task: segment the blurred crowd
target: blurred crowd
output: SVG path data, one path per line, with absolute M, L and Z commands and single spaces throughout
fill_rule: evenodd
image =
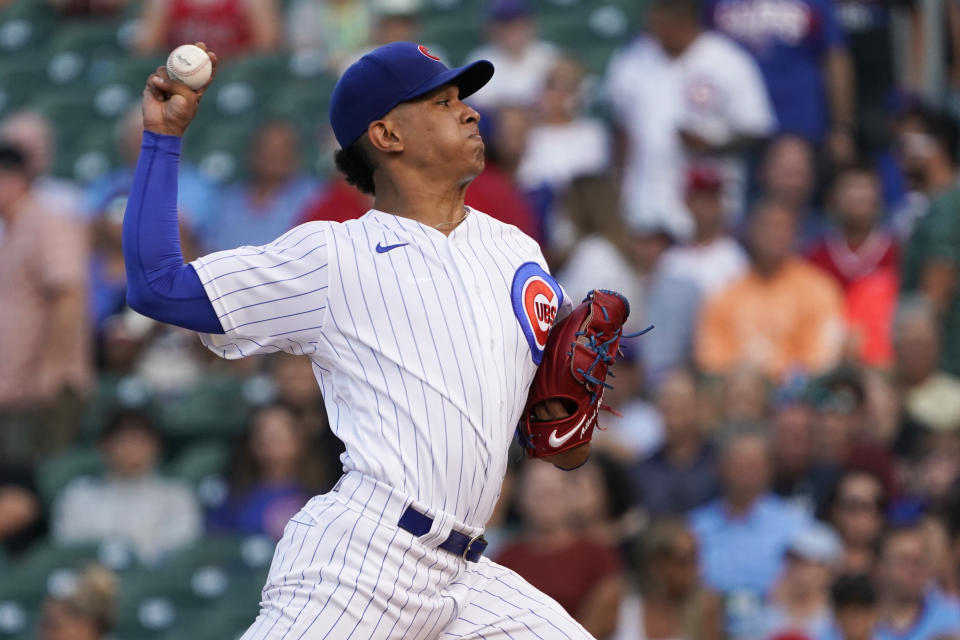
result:
M 598 638 L 674 640 L 937 640 L 960 639 L 960 141 L 960 3 L 877 0 L 641 0 L 645 26 L 611 57 L 603 74 L 591 73 L 565 44 L 539 38 L 545 2 L 495 0 L 484 3 L 486 44 L 466 57 L 491 59 L 498 71 L 475 99 L 489 161 L 467 193 L 467 204 L 517 226 L 540 241 L 554 274 L 574 300 L 599 287 L 622 291 L 631 301 L 630 327 L 655 330 L 627 345 L 606 400 L 619 414 L 603 418 L 589 465 L 573 473 L 523 461 L 517 450 L 488 534 L 491 555 L 552 596 Z M 339 478 L 341 444 L 331 432 L 309 358 L 288 356 L 224 362 L 205 350 L 190 332 L 156 324 L 126 309 L 121 226 L 140 143 L 141 119 L 136 106 L 117 125 L 124 166 L 83 185 L 51 173 L 56 123 L 25 109 L 0 120 L 0 489 L 0 547 L 11 564 L 40 544 L 124 539 L 144 564 L 157 564 L 178 548 L 211 533 L 280 535 L 287 518 Z M 379 43 L 419 39 L 419 19 L 433 8 L 422 0 L 143 0 L 134 44 L 142 56 L 202 40 L 225 62 L 280 49 L 316 52 L 333 74 Z M 180 176 L 181 239 L 188 258 L 228 247 L 265 244 L 300 222 L 357 218 L 373 203 L 334 174 L 317 175 L 302 162 L 304 140 L 290 122 L 264 118 L 251 138 L 244 177 L 223 185 L 185 161 Z M 102 638 L 110 627 L 114 577 L 94 566 L 68 594 L 49 597 L 40 626 L 44 638 Z M 64 20 L 97 20 L 130 8 L 126 0 L 49 0 Z M 931 53 L 942 55 L 945 81 L 933 94 L 923 84 Z M 939 26 L 943 52 L 923 47 Z

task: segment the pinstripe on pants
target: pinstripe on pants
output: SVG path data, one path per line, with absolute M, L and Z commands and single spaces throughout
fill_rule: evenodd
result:
M 314 498 L 290 521 L 278 545 L 263 594 L 260 615 L 241 640 L 386 640 L 390 639 L 419 640 L 458 638 L 477 640 L 587 640 L 592 637 L 553 600 L 536 590 L 517 574 L 485 558 L 473 564 L 436 547 L 454 527 L 468 534 L 480 533 L 455 522 L 447 514 L 432 512 L 416 505 L 434 518 L 433 530 L 418 538 L 396 526 L 402 512 L 412 502 L 399 492 L 357 472 L 348 472 L 332 492 Z

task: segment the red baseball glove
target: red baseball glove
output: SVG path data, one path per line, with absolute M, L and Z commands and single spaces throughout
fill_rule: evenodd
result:
M 616 362 L 621 337 L 635 337 L 651 330 L 652 326 L 636 334 L 623 336 L 622 327 L 629 314 L 629 303 L 621 294 L 612 291 L 596 290 L 590 292 L 581 304 L 551 329 L 544 351 L 544 355 L 532 383 L 520 425 L 520 440 L 529 458 L 552 456 L 590 441 L 598 421 L 599 409 L 610 409 L 601 403 L 604 389 L 612 387 L 606 381 L 609 366 Z M 570 414 L 562 419 L 538 420 L 534 409 L 548 400 L 560 401 Z

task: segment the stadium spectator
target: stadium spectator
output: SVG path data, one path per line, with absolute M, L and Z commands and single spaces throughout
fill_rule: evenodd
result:
M 71 181 L 51 175 L 56 151 L 53 126 L 43 115 L 34 111 L 24 110 L 8 115 L 0 124 L 0 138 L 21 149 L 27 157 L 27 166 L 31 179 L 31 195 L 43 208 L 74 218 L 81 216 L 83 191 Z
M 824 640 L 874 640 L 878 618 L 878 599 L 875 586 L 867 574 L 857 574 L 855 575 L 841 575 L 831 587 L 831 601 L 834 611 L 834 627 L 824 636 Z
M 601 449 L 625 464 L 629 465 L 654 453 L 662 444 L 664 433 L 662 417 L 656 407 L 645 399 L 643 373 L 635 345 L 623 344 L 624 356 L 613 366 L 616 378 L 612 388 L 604 393 L 604 402 L 622 415 L 610 414 L 602 419 L 603 430 L 595 431 L 593 442 Z
M 746 176 L 738 154 L 774 132 L 775 122 L 759 72 L 751 58 L 725 37 L 701 28 L 698 0 L 656 0 L 649 5 L 650 34 L 640 37 L 611 59 L 607 74 L 607 90 L 619 132 L 620 162 L 624 168 L 623 189 L 628 218 L 635 222 L 661 221 L 680 237 L 689 237 L 693 226 L 683 200 L 689 160 L 705 156 L 718 158 L 723 169 L 725 188 L 735 202 L 741 198 Z
M 883 218 L 881 186 L 876 172 L 870 167 L 863 165 L 852 165 L 837 169 L 830 192 L 828 208 L 834 219 L 830 229 L 808 252 L 809 259 L 832 275 L 845 290 L 849 290 L 856 282 L 881 269 L 896 270 L 899 266 L 899 251 L 892 234 L 882 227 Z
M 814 433 L 818 460 L 822 463 L 871 471 L 880 478 L 888 494 L 893 495 L 896 491 L 895 465 L 891 452 L 881 443 L 880 436 L 874 430 L 874 423 L 868 411 L 864 374 L 859 367 L 849 364 L 843 364 L 811 383 L 810 395 L 815 411 Z
M 837 531 L 843 543 L 843 555 L 840 565 L 841 573 L 851 575 L 871 573 L 874 568 L 877 544 L 883 531 L 888 495 L 881 480 L 869 471 L 853 469 L 845 472 L 837 481 L 824 507 L 824 516 Z
M 831 628 L 833 621 L 830 590 L 841 555 L 841 544 L 835 532 L 824 524 L 814 523 L 794 536 L 788 544 L 785 553 L 786 562 L 782 575 L 771 592 L 770 601 L 763 612 L 761 625 L 763 638 L 774 638 L 790 632 L 797 633 L 808 638 L 822 638 Z
M 270 405 L 257 410 L 251 418 L 248 429 L 240 438 L 231 465 L 229 483 L 229 493 L 224 502 L 210 513 L 209 525 L 214 530 L 245 534 L 266 534 L 278 541 L 287 522 L 319 490 L 320 474 L 307 433 L 289 409 L 281 405 Z
M 894 46 L 894 21 L 898 9 L 906 10 L 914 37 L 922 40 L 922 27 L 915 7 L 919 4 L 916 0 L 890 0 L 883 2 L 872 0 L 834 0 L 836 18 L 845 33 L 848 50 L 853 64 L 858 142 L 870 157 L 889 145 L 890 98 L 896 84 L 898 67 L 893 61 L 899 57 L 902 61 L 911 58 L 906 46 Z M 919 81 L 922 76 L 921 60 L 910 59 L 907 75 L 912 81 Z
M 521 466 L 515 485 L 516 489 L 515 504 L 523 524 L 521 536 L 504 547 L 496 558 L 497 562 L 515 571 L 536 587 L 553 598 L 592 634 L 598 637 L 607 637 L 615 628 L 617 606 L 622 596 L 621 561 L 615 548 L 579 533 L 574 524 L 575 513 L 569 501 L 573 480 L 560 469 L 534 461 Z
M 748 265 L 748 258 L 742 247 L 728 232 L 729 221 L 724 202 L 722 176 L 715 166 L 708 164 L 690 166 L 686 181 L 686 205 L 691 214 L 694 226 L 691 241 L 670 248 L 664 258 L 667 269 L 673 273 L 689 278 L 696 282 L 703 297 L 707 297 L 721 290 L 744 274 Z
M 126 273 L 122 250 L 122 224 L 127 202 L 127 193 L 123 192 L 108 200 L 102 212 L 93 219 L 91 232 L 92 240 L 90 270 L 90 303 L 94 328 L 99 337 L 108 318 L 122 312 L 126 305 Z
M 0 550 L 6 558 L 17 559 L 34 544 L 46 536 L 46 520 L 40 498 L 38 494 L 32 470 L 26 467 L 4 466 L 0 464 Z
M 758 172 L 759 187 L 763 198 L 779 201 L 795 213 L 800 240 L 805 243 L 809 243 L 822 236 L 826 229 L 826 222 L 822 214 L 814 206 L 813 201 L 816 184 L 816 166 L 814 152 L 810 143 L 801 137 L 793 134 L 780 134 L 766 147 Z
M 92 381 L 90 342 L 87 315 L 87 238 L 76 221 L 49 211 L 31 197 L 30 178 L 26 157 L 17 147 L 0 143 L 0 274 L 0 355 L 0 462 L 31 464 L 44 454 L 58 450 L 71 442 L 76 432 L 75 415 L 80 397 L 86 393 Z
M 525 150 L 517 170 L 517 182 L 526 189 L 534 189 L 545 184 L 554 192 L 560 191 L 579 175 L 595 175 L 605 172 L 610 166 L 610 141 L 608 132 L 601 121 L 582 115 L 586 72 L 579 62 L 570 57 L 562 57 L 551 67 L 537 105 L 536 123 L 529 131 Z
M 324 490 L 333 486 L 343 473 L 343 467 L 340 457 L 344 450 L 343 444 L 332 431 L 326 412 L 323 396 L 314 374 L 311 359 L 283 354 L 277 354 L 273 362 L 272 378 L 276 391 L 276 402 L 283 405 L 293 413 L 301 429 L 307 433 L 310 439 L 320 484 L 318 488 Z
M 147 414 L 133 410 L 119 410 L 111 418 L 100 435 L 100 450 L 106 466 L 106 476 L 95 480 L 80 479 L 66 487 L 55 503 L 51 520 L 53 539 L 60 544 L 117 539 L 129 543 L 143 562 L 157 562 L 167 553 L 196 539 L 201 532 L 202 521 L 199 507 L 190 489 L 177 481 L 163 477 L 157 470 L 162 448 L 162 436 Z
M 846 313 L 853 339 L 858 343 L 858 352 L 866 363 L 877 366 L 888 366 L 891 360 L 890 325 L 896 300 L 899 265 L 899 249 L 892 234 L 882 227 L 882 194 L 879 179 L 873 169 L 865 166 L 851 166 L 838 169 L 832 185 L 828 207 L 834 218 L 833 224 L 813 245 L 807 252 L 808 259 L 831 275 L 844 289 Z
M 801 510 L 770 494 L 771 466 L 769 443 L 763 432 L 755 430 L 738 430 L 727 435 L 721 446 L 720 457 L 721 497 L 693 511 L 690 515 L 691 527 L 699 540 L 701 548 L 701 573 L 707 586 L 724 595 L 727 632 L 734 636 L 755 636 L 762 627 L 762 608 L 765 596 L 773 585 L 783 566 L 784 552 L 789 542 L 810 523 L 810 518 Z
M 634 585 L 627 593 L 620 608 L 616 634 L 612 640 L 635 640 L 639 638 L 662 640 L 682 638 L 686 640 L 718 640 L 723 637 L 721 614 L 718 597 L 703 588 L 698 576 L 698 546 L 696 538 L 682 521 L 668 518 L 653 520 L 639 539 L 635 562 L 631 570 Z
M 880 640 L 932 640 L 945 637 L 954 637 L 960 633 L 960 602 L 945 594 L 933 584 L 934 570 L 922 526 L 894 527 L 886 533 L 881 544 L 877 574 L 880 608 L 880 622 L 874 637 Z
M 488 214 L 507 224 L 512 224 L 528 235 L 539 241 L 543 240 L 542 218 L 534 208 L 530 199 L 521 190 L 515 180 L 516 171 L 524 151 L 529 124 L 528 109 L 516 107 L 503 107 L 494 111 L 485 111 L 479 125 L 485 144 L 486 163 L 483 172 L 470 184 L 465 197 L 466 205 Z
M 635 263 L 642 280 L 642 326 L 653 325 L 658 333 L 658 341 L 646 341 L 643 345 L 641 356 L 648 386 L 652 389 L 657 388 L 667 373 L 676 368 L 687 366 L 692 360 L 693 343 L 702 300 L 698 286 L 693 280 L 672 272 L 665 263 L 664 256 L 675 240 L 664 221 L 651 221 L 649 225 L 634 225 L 633 236 Z
M 631 490 L 626 467 L 613 457 L 602 451 L 595 451 L 583 468 L 583 473 L 569 475 L 570 517 L 581 534 L 596 542 L 619 549 L 623 547 L 642 526 L 642 518 Z M 605 617 L 612 617 L 615 611 L 611 610 Z
M 772 383 L 760 370 L 747 364 L 741 364 L 722 377 L 719 384 L 720 402 L 719 413 L 709 427 L 714 428 L 729 423 L 764 422 L 770 417 L 771 408 Z
M 772 483 L 773 492 L 779 497 L 788 501 L 812 515 L 824 504 L 840 474 L 840 469 L 836 466 L 816 459 L 814 442 L 812 409 L 804 402 L 790 402 L 778 408 L 773 416 L 771 439 L 774 475 Z
M 554 236 L 551 241 L 553 264 L 562 264 L 555 271 L 559 282 L 574 300 L 582 300 L 591 289 L 605 288 L 621 292 L 630 302 L 632 311 L 625 330 L 632 332 L 643 328 L 643 303 L 641 295 L 641 285 L 628 232 L 621 218 L 615 183 L 611 176 L 576 176 L 561 197 Z
M 928 428 L 938 431 L 960 431 L 960 379 L 938 369 L 941 340 L 940 329 L 935 307 L 928 299 L 916 295 L 902 299 L 894 320 L 892 339 L 895 351 L 895 373 L 904 401 L 904 408 L 908 415 Z
M 957 184 L 957 155 L 960 151 L 960 129 L 952 117 L 919 107 L 902 118 L 899 135 L 904 172 L 914 187 L 928 195 L 930 199 L 929 209 L 915 224 L 904 252 L 901 289 L 904 294 L 921 293 L 930 299 L 940 316 L 943 333 L 941 366 L 947 373 L 960 376 L 960 274 L 960 216 L 955 215 L 960 203 L 960 188 Z
M 708 24 L 743 45 L 756 60 L 763 75 L 777 117 L 779 132 L 796 134 L 815 145 L 825 142 L 832 158 L 837 161 L 851 161 L 856 151 L 853 135 L 856 114 L 855 89 L 851 59 L 845 45 L 843 32 L 836 18 L 834 3 L 827 0 L 786 0 L 771 3 L 766 0 L 706 0 L 705 7 Z
M 261 125 L 253 135 L 248 150 L 248 158 L 250 175 L 248 179 L 224 188 L 208 219 L 197 230 L 204 248 L 215 251 L 245 245 L 262 245 L 271 242 L 295 226 L 302 216 L 306 206 L 317 187 L 317 181 L 303 171 L 300 161 L 299 134 L 292 124 L 280 121 L 268 121 Z
M 115 132 L 119 157 L 123 164 L 93 181 L 85 189 L 83 208 L 84 218 L 92 220 L 105 209 L 118 194 L 129 192 L 132 185 L 134 172 L 141 146 L 143 125 L 141 105 L 136 104 L 118 121 Z M 182 229 L 194 229 L 206 220 L 217 197 L 215 187 L 189 162 L 181 161 L 178 182 L 178 209 Z
M 48 596 L 43 603 L 37 631 L 39 640 L 102 640 L 108 637 L 116 624 L 118 579 L 110 570 L 98 565 L 91 565 L 84 570 L 66 592 Z
M 129 0 L 47 0 L 61 16 L 68 18 L 113 18 L 127 6 Z
M 247 53 L 270 51 L 276 49 L 279 40 L 280 18 L 276 0 L 146 0 L 143 5 L 134 48 L 141 55 L 170 51 L 181 44 L 203 42 L 211 51 L 215 51 L 221 61 Z
M 667 374 L 658 390 L 657 405 L 663 420 L 664 444 L 649 457 L 636 463 L 631 469 L 631 481 L 640 506 L 653 518 L 668 515 L 681 515 L 717 496 L 717 465 L 713 448 L 705 439 L 698 422 L 698 386 L 691 371 L 677 370 Z
M 467 55 L 467 61 L 482 59 L 490 60 L 497 70 L 494 78 L 471 98 L 472 103 L 481 108 L 512 106 L 533 107 L 541 95 L 551 69 L 560 56 L 560 51 L 552 44 L 538 39 L 535 14 L 526 0 L 492 0 L 488 25 L 488 43 Z
M 781 203 L 767 200 L 759 203 L 754 209 L 748 235 L 751 265 L 747 274 L 708 300 L 702 313 L 696 348 L 697 362 L 704 372 L 722 375 L 741 363 L 749 363 L 777 381 L 796 369 L 808 372 L 822 371 L 838 358 L 843 336 L 842 300 L 839 287 L 819 269 L 808 264 L 793 252 L 797 224 L 793 212 Z

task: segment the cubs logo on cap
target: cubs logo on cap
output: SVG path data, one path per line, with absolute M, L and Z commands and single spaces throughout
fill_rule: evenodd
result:
M 430 52 L 428 48 L 423 45 L 418 45 L 418 50 L 425 56 L 433 60 L 437 61 L 441 61 L 439 57 Z
M 542 359 L 548 336 L 556 318 L 557 313 L 563 302 L 563 290 L 554 278 L 535 262 L 527 262 L 520 266 L 514 276 L 511 291 L 512 301 L 515 314 L 530 347 L 533 360 L 538 366 Z

